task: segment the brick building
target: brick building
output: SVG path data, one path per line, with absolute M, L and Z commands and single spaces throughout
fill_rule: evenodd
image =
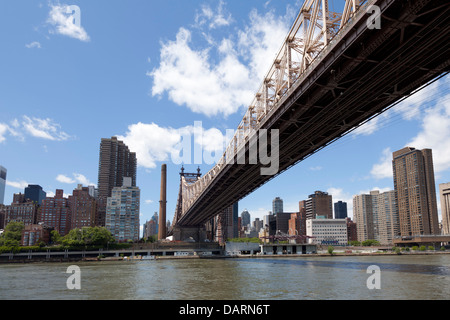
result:
M 57 189 L 54 197 L 48 197 L 43 200 L 41 206 L 38 211 L 38 216 L 37 221 L 55 229 L 61 236 L 65 236 L 69 232 L 71 228 L 71 210 L 68 198 L 64 198 L 63 194 L 63 190 Z

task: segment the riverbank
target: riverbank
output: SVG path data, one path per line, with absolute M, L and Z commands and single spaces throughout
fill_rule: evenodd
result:
M 200 253 L 194 253 L 175 255 L 119 255 L 104 257 L 99 255 L 95 256 L 73 257 L 42 257 L 22 256 L 21 258 L 15 257 L 11 259 L 4 259 L 0 260 L 0 264 L 27 263 L 47 263 L 87 262 L 109 262 L 113 261 L 118 262 L 154 261 L 175 260 L 210 259 L 258 259 L 297 258 L 320 257 L 344 257 L 383 256 L 415 256 L 438 255 L 446 255 L 450 254 L 450 250 L 444 251 L 419 251 L 413 250 L 400 252 L 388 251 L 371 251 L 367 250 L 359 252 L 348 252 L 348 250 L 341 252 L 335 252 L 331 254 L 325 251 L 311 254 L 268 254 L 264 255 L 260 254 L 236 254 L 232 255 L 216 254 L 208 254 L 204 255 Z

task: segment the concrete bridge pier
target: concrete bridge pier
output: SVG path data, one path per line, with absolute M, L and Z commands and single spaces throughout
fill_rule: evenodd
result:
M 173 240 L 176 241 L 185 241 L 190 239 L 191 238 L 197 242 L 203 242 L 207 239 L 206 236 L 206 230 L 204 226 L 184 227 L 178 227 L 176 225 L 173 229 Z

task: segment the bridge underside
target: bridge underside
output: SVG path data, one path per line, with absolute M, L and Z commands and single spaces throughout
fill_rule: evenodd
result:
M 333 142 L 375 116 L 385 111 L 417 89 L 449 71 L 450 62 L 449 45 L 450 12 L 447 0 L 410 0 L 398 1 L 381 0 L 374 3 L 382 9 L 381 29 L 369 30 L 366 25 L 366 19 L 360 19 L 352 29 L 348 30 L 339 42 L 314 70 L 306 71 L 310 74 L 303 82 L 296 84 L 290 96 L 283 100 L 281 106 L 264 125 L 264 129 L 279 129 L 279 137 L 280 167 L 279 174 Z M 230 205 L 240 200 L 276 176 L 261 176 L 260 165 L 242 165 L 234 164 L 227 166 L 180 219 L 176 226 L 194 226 L 201 225 Z

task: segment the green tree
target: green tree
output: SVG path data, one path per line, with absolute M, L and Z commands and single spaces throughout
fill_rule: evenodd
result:
M 332 246 L 328 246 L 328 253 L 331 255 L 333 255 L 334 249 L 334 247 Z
M 61 243 L 63 238 L 61 236 L 57 230 L 52 230 L 50 233 L 50 241 L 53 243 L 59 244 Z
M 103 227 L 84 227 L 81 229 L 73 229 L 62 239 L 62 244 L 66 246 L 106 246 L 109 244 L 114 242 L 115 240 L 110 231 Z
M 379 242 L 376 240 L 369 239 L 362 242 L 363 247 L 364 246 L 375 246 L 379 245 Z
M 24 223 L 22 222 L 17 222 L 13 221 L 13 222 L 8 223 L 8 225 L 6 226 L 4 231 L 0 237 L 0 246 L 9 246 L 7 247 L 19 246 L 22 234 L 22 232 L 24 228 Z

